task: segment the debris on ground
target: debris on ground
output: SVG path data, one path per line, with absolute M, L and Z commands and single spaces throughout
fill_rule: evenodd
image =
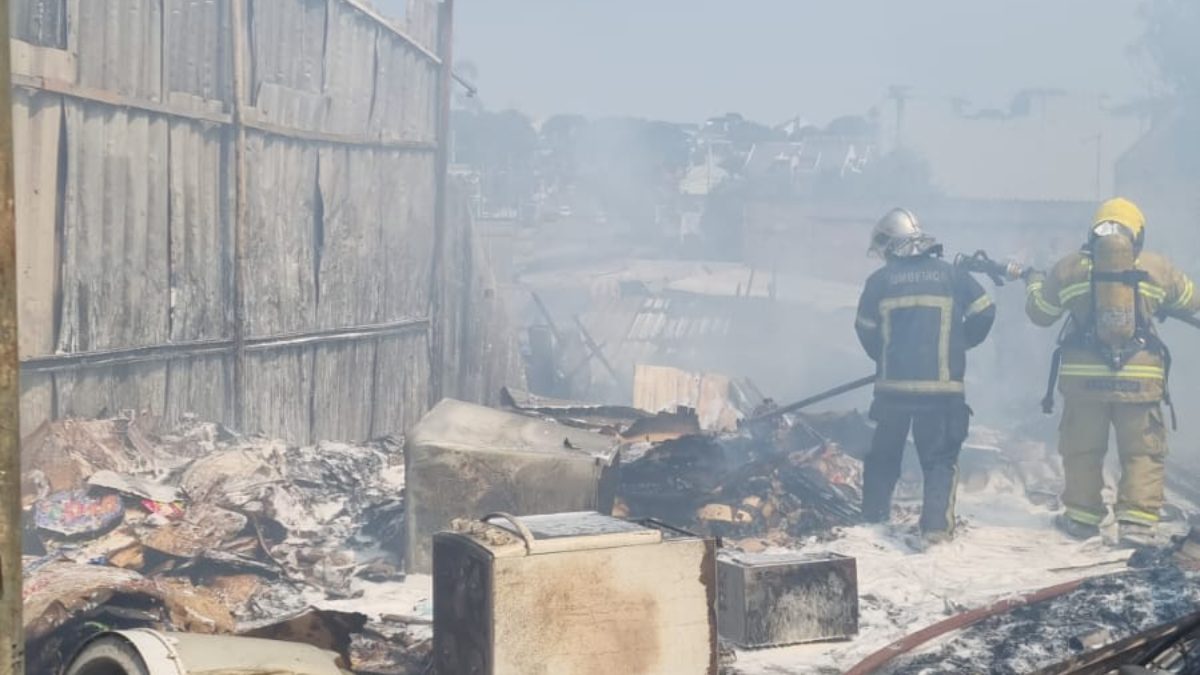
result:
M 379 635 L 418 653 L 429 636 L 428 626 L 382 622 L 381 611 L 371 615 L 320 606 L 364 595 L 360 584 L 396 584 L 402 581 L 403 459 L 401 439 L 390 437 L 359 444 L 328 443 L 298 448 L 274 439 L 236 435 L 217 425 L 188 419 L 177 429 L 160 432 L 155 418 L 131 414 L 107 420 L 65 420 L 44 425 L 25 441 L 26 493 L 25 621 L 30 672 L 54 672 L 86 638 L 106 630 L 148 627 L 164 630 L 291 639 L 339 653 L 359 673 L 418 672 L 381 669 Z M 370 661 L 371 669 L 358 669 L 358 663 Z

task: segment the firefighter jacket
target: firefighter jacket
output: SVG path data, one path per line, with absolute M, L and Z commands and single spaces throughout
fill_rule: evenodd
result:
M 1113 370 L 1093 342 L 1092 258 L 1087 251 L 1078 251 L 1059 261 L 1048 274 L 1031 277 L 1027 291 L 1026 311 L 1031 320 L 1039 326 L 1049 327 L 1065 316 L 1069 317 L 1060 339 L 1061 355 L 1058 388 L 1064 397 L 1113 402 L 1150 403 L 1161 401 L 1165 394 L 1169 354 L 1154 333 L 1153 318 L 1172 314 L 1190 315 L 1200 311 L 1200 297 L 1193 282 L 1163 256 L 1148 252 L 1140 253 L 1134 265 L 1145 273 L 1144 280 L 1137 284 L 1138 311 L 1144 323 L 1139 346 L 1144 342 L 1144 348 L 1132 355 L 1121 369 Z
M 963 397 L 966 351 L 985 341 L 994 321 L 995 307 L 981 285 L 968 273 L 932 255 L 892 259 L 868 279 L 860 298 L 856 322 L 857 335 L 864 349 L 877 365 L 875 397 L 913 402 Z

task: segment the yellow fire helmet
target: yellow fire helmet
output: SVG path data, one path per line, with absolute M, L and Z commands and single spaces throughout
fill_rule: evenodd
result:
M 1114 198 L 1102 203 L 1097 211 L 1093 220 L 1093 228 L 1104 223 L 1115 223 L 1127 228 L 1137 241 L 1144 238 L 1145 216 L 1136 204 L 1124 198 Z

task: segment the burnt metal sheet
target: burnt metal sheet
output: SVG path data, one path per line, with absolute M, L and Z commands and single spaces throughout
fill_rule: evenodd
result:
M 162 343 L 168 339 L 168 303 L 167 186 L 166 181 L 168 136 L 166 119 L 132 111 L 66 101 L 67 167 L 61 279 L 62 297 L 60 351 L 73 352 Z
M 154 101 L 162 101 L 162 13 L 161 0 L 84 0 L 70 4 L 76 14 L 69 23 L 77 33 L 75 51 L 78 56 L 80 84 L 131 97 Z
M 169 188 L 170 288 L 170 337 L 173 342 L 221 338 L 232 334 L 232 296 L 233 260 L 230 174 L 225 168 L 231 165 L 223 128 L 182 121 L 172 121 L 170 125 Z
M 199 357 L 175 359 L 168 362 L 168 384 L 164 414 L 167 421 L 173 423 L 190 414 L 195 415 L 198 419 L 218 421 L 231 425 L 234 421 L 233 406 L 233 384 L 232 359 L 224 356 Z
M 162 0 L 165 8 L 165 85 L 168 91 L 188 94 L 204 99 L 230 102 L 232 95 L 232 31 L 229 2 L 214 0 Z
M 392 290 L 379 282 L 384 268 L 396 262 L 387 258 L 382 244 L 383 228 L 391 224 L 383 210 L 381 177 L 374 150 L 348 147 L 323 147 L 320 151 L 319 178 L 323 220 L 317 247 L 317 324 L 322 328 L 376 323 L 382 319 L 380 312 L 383 297 Z
M 376 346 L 375 340 L 315 346 L 313 380 L 312 439 L 363 439 L 371 437 L 372 400 L 374 393 Z
M 438 68 L 406 43 L 380 30 L 377 37 L 377 61 L 375 69 L 375 96 L 371 112 L 370 127 L 371 133 L 390 140 L 436 142 Z
M 248 172 L 247 183 L 249 207 L 246 248 L 245 287 L 247 335 L 261 336 L 312 329 L 315 310 L 315 255 L 317 176 L 317 149 L 311 145 L 250 133 L 248 137 L 247 158 Z
M 378 437 L 395 432 L 405 432 L 415 424 L 428 408 L 427 394 L 429 382 L 429 362 L 428 339 L 426 332 L 379 339 L 377 346 L 376 374 L 371 402 L 373 406 L 371 437 Z
M 67 45 L 67 0 L 11 0 L 10 5 L 10 36 L 39 46 L 65 49 Z
M 404 15 L 405 23 L 405 32 L 417 42 L 432 52 L 437 52 L 439 5 L 439 0 L 408 0 Z
M 433 222 L 435 191 L 433 157 L 423 153 L 405 153 L 390 151 L 377 154 L 377 179 L 380 185 L 376 194 L 381 215 L 383 260 L 382 278 L 385 291 L 380 304 L 380 321 L 387 321 L 424 316 L 428 313 L 430 268 L 433 249 Z
M 70 417 L 94 418 L 112 414 L 124 410 L 144 411 L 160 415 L 165 408 L 166 366 L 160 363 L 150 363 L 72 371 L 55 374 L 55 410 L 59 418 Z
M 21 373 L 20 378 L 21 391 L 20 408 L 20 435 L 23 440 L 36 430 L 43 423 L 54 418 L 54 407 L 55 403 L 53 375 L 37 373 Z
M 325 39 L 324 93 L 330 103 L 325 121 L 325 130 L 350 135 L 365 135 L 369 122 L 376 83 L 376 42 L 380 31 L 376 24 L 362 13 L 341 2 L 331 2 L 329 8 Z
M 248 11 L 252 49 L 253 97 L 257 97 L 260 86 L 265 83 L 272 83 L 296 90 L 317 94 L 322 91 L 323 75 L 323 50 L 325 35 L 326 0 L 249 0 Z
M 58 96 L 13 90 L 13 120 L 17 263 L 19 302 L 19 351 L 22 358 L 52 354 L 55 348 L 54 314 L 58 267 L 56 263 L 57 224 L 59 215 L 58 184 L 61 155 L 60 139 L 62 119 L 62 100 Z
M 311 411 L 313 384 L 312 347 L 295 347 L 248 354 L 246 358 L 245 420 L 250 427 L 241 431 L 250 433 L 261 432 L 269 436 L 283 438 L 296 443 L 309 443 L 311 428 Z

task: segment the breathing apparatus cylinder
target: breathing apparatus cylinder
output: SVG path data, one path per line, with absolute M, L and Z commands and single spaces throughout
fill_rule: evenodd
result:
M 1137 336 L 1137 283 L 1135 273 L 1136 253 L 1134 240 L 1124 232 L 1115 232 L 1094 237 L 1092 241 L 1093 271 L 1093 284 L 1096 336 L 1099 341 L 1111 353 L 1119 355 Z

